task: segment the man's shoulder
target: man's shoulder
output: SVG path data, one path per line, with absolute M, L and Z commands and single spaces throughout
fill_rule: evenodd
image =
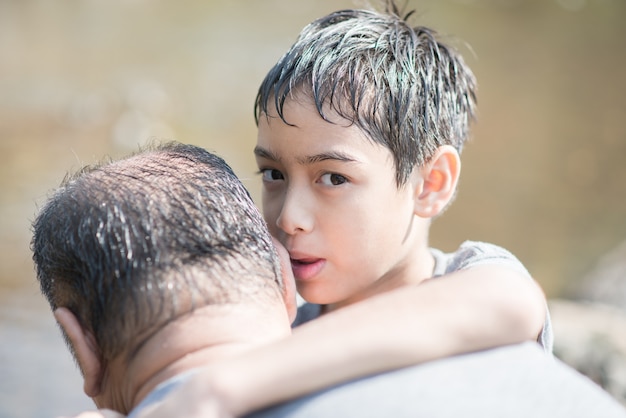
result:
M 141 412 L 147 407 L 163 400 L 173 391 L 178 388 L 190 379 L 190 378 L 201 370 L 200 368 L 194 368 L 173 377 L 161 383 L 146 396 L 129 414 L 126 418 L 134 418 L 140 416 Z
M 283 405 L 252 414 L 249 418 L 289 417 L 302 418 L 326 416 L 365 417 L 391 416 L 396 417 L 456 417 L 460 416 L 525 418 L 530 416 L 545 418 L 586 418 L 592 416 L 601 416 L 607 418 L 626 418 L 626 410 L 593 382 L 557 360 L 544 354 L 536 343 L 525 343 L 519 345 L 509 346 L 442 359 L 353 381 Z

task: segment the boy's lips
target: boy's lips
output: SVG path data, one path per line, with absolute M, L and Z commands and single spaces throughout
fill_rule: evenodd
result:
M 326 260 L 322 258 L 309 257 L 303 258 L 294 258 L 290 258 L 293 273 L 296 280 L 309 280 L 316 276 L 320 272 L 324 266 L 326 262 Z

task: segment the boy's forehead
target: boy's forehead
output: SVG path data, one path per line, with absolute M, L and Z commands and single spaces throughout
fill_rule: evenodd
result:
M 313 119 L 320 119 L 328 123 L 343 126 L 348 126 L 353 125 L 354 118 L 344 116 L 352 114 L 347 108 L 343 111 L 344 103 L 348 104 L 346 100 L 341 100 L 335 95 L 332 104 L 328 98 L 321 105 L 313 98 L 313 94 L 309 89 L 301 87 L 297 89 L 291 90 L 282 103 L 276 101 L 274 96 L 270 97 L 267 104 L 267 114 L 261 114 L 261 118 L 267 116 L 280 119 L 282 114 L 283 121 L 292 124 L 291 119 L 296 115 L 300 116 L 305 114 Z M 343 116 L 336 109 L 341 108 Z
M 263 116 L 259 119 L 257 141 L 254 151 L 256 157 L 279 162 L 295 161 L 300 164 L 307 165 L 329 160 L 346 162 L 363 163 L 374 160 L 379 161 L 385 159 L 392 168 L 393 158 L 390 151 L 384 146 L 371 140 L 358 126 L 335 114 L 338 124 L 332 120 L 324 120 L 312 103 L 293 101 L 285 104 L 285 120 L 282 120 L 278 114 Z

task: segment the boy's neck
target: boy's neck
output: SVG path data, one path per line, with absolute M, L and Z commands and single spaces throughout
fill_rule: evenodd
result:
M 415 285 L 419 284 L 433 276 L 435 265 L 435 259 L 427 245 L 424 245 L 414 252 L 395 268 L 379 279 L 373 284 L 359 293 L 350 298 L 337 303 L 324 305 L 322 308 L 322 314 L 350 305 L 379 294 L 383 293 L 408 285 Z

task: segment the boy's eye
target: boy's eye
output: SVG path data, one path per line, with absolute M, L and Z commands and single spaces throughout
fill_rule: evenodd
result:
M 340 185 L 348 182 L 347 178 L 339 174 L 333 173 L 328 173 L 321 176 L 320 181 L 322 183 L 325 185 L 334 186 Z
M 260 169 L 263 181 L 267 181 L 272 182 L 270 181 L 284 180 L 284 176 L 283 175 L 279 170 L 273 169 Z

